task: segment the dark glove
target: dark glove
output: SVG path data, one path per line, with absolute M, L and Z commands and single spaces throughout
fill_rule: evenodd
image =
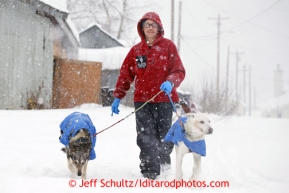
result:
M 118 114 L 119 114 L 120 110 L 119 112 L 118 106 L 119 108 L 120 99 L 119 98 L 115 98 L 111 106 L 112 113 L 111 116 L 113 116 L 113 113 Z
M 170 81 L 166 81 L 163 83 L 162 84 L 160 87 L 160 90 L 164 91 L 166 94 L 166 95 L 170 94 L 172 90 L 172 86 L 173 86 L 171 82 Z

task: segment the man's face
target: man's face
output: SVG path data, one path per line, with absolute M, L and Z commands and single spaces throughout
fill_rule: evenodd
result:
M 145 35 L 147 39 L 151 39 L 155 38 L 158 32 L 158 24 L 156 23 L 152 20 L 148 20 L 150 19 L 147 20 L 144 22 L 142 27 Z

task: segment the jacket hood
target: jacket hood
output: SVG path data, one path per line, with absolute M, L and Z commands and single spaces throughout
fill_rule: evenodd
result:
M 159 33 L 157 33 L 163 36 L 164 36 L 164 31 L 162 23 L 160 18 L 158 14 L 154 12 L 148 12 L 146 13 L 145 13 L 143 17 L 138 21 L 137 26 L 138 33 L 141 38 L 141 39 L 145 39 L 145 36 L 142 30 L 142 21 L 145 20 L 149 19 L 152 20 L 157 23 L 160 27 L 161 28 Z

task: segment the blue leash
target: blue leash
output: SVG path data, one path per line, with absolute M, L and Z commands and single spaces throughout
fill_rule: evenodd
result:
M 167 94 L 167 96 L 168 96 L 171 103 L 173 107 L 173 111 L 176 112 L 176 115 L 177 113 L 175 105 L 172 100 L 170 94 Z M 179 116 L 177 116 L 177 117 L 178 117 Z
M 183 128 L 183 133 L 185 130 L 184 125 L 179 116 L 176 110 L 175 104 L 173 102 L 171 98 L 170 94 L 167 94 L 172 105 L 173 109 L 174 113 L 175 112 L 179 122 L 180 122 L 181 127 Z M 174 131 L 173 134 L 174 136 Z

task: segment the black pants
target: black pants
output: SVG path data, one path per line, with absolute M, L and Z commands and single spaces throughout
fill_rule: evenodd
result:
M 172 113 L 173 109 L 171 103 L 148 103 L 142 108 L 136 112 L 136 120 L 137 140 L 137 144 L 140 149 L 140 153 L 139 157 L 141 162 L 140 165 L 141 173 L 148 173 L 146 172 L 154 173 L 158 175 L 160 174 L 160 164 L 171 163 L 170 155 L 173 150 L 173 143 L 163 141 L 172 123 Z M 143 105 L 144 103 L 137 102 L 134 104 L 136 109 Z

